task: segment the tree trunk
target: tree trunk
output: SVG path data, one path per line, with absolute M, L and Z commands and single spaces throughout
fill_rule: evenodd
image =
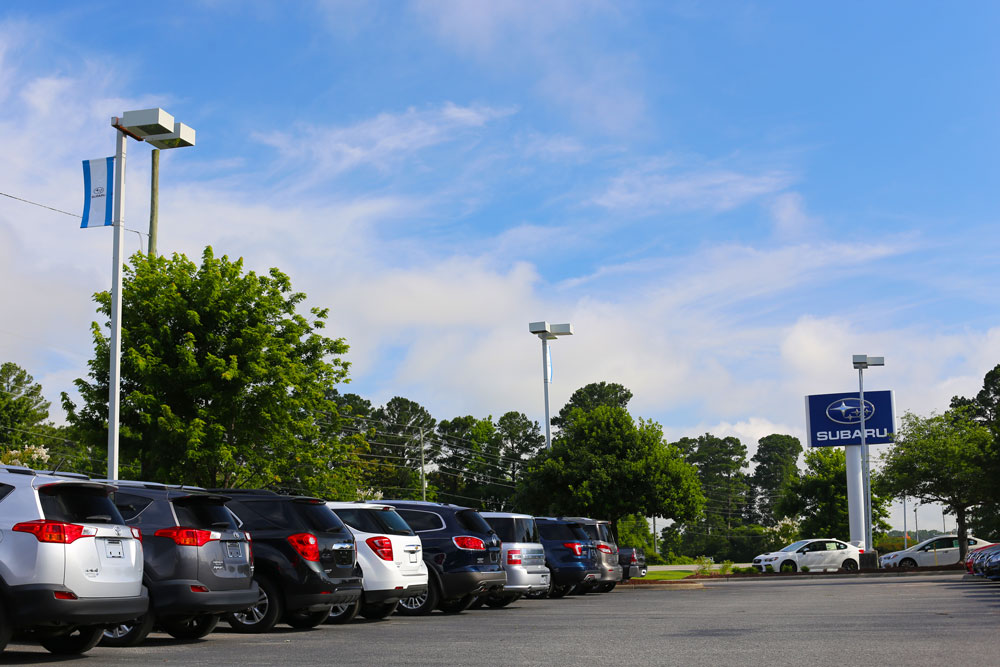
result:
M 964 564 L 968 554 L 967 522 L 966 515 L 967 508 L 964 506 L 955 506 L 957 522 L 957 533 L 959 542 L 960 556 L 959 563 Z

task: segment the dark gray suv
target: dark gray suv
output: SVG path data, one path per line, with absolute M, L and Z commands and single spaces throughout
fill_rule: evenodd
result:
M 233 514 L 226 508 L 227 496 L 206 493 L 196 488 L 119 480 L 112 499 L 127 524 L 141 531 L 144 549 L 143 581 L 149 592 L 150 603 L 149 612 L 135 620 L 110 626 L 105 632 L 102 644 L 108 646 L 131 646 L 140 643 L 156 625 L 180 640 L 202 638 L 213 630 L 222 614 L 244 609 L 256 601 L 260 592 L 252 577 L 251 545 L 248 534 L 238 527 Z

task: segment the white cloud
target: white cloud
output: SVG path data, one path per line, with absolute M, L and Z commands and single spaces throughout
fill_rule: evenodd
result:
M 779 238 L 785 240 L 795 240 L 800 239 L 815 231 L 819 224 L 819 220 L 809 215 L 806 211 L 803 197 L 799 193 L 787 192 L 776 196 L 771 203 L 771 212 L 775 222 L 775 235 Z

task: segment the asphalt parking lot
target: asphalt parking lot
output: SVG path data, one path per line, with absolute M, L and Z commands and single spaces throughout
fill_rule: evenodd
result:
M 101 665 L 169 663 L 191 665 L 308 665 L 331 664 L 366 665 L 622 665 L 831 665 L 918 665 L 1000 664 L 995 640 L 1000 624 L 1000 585 L 963 580 L 959 574 L 902 577 L 805 580 L 736 580 L 709 583 L 698 589 L 628 590 L 556 600 L 523 600 L 505 609 L 481 609 L 450 617 L 437 612 L 422 618 L 393 617 L 385 621 L 358 621 L 346 626 L 326 626 L 310 631 L 293 631 L 284 626 L 269 634 L 257 636 L 232 634 L 224 624 L 205 640 L 184 643 L 154 632 L 142 647 L 131 649 L 97 648 L 71 662 Z M 40 664 L 54 658 L 36 645 L 12 643 L 2 657 L 6 664 Z

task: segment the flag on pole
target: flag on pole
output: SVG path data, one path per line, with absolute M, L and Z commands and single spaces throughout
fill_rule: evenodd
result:
M 103 158 L 83 161 L 85 200 L 81 228 L 104 226 L 111 226 L 113 222 L 113 211 L 114 157 Z

